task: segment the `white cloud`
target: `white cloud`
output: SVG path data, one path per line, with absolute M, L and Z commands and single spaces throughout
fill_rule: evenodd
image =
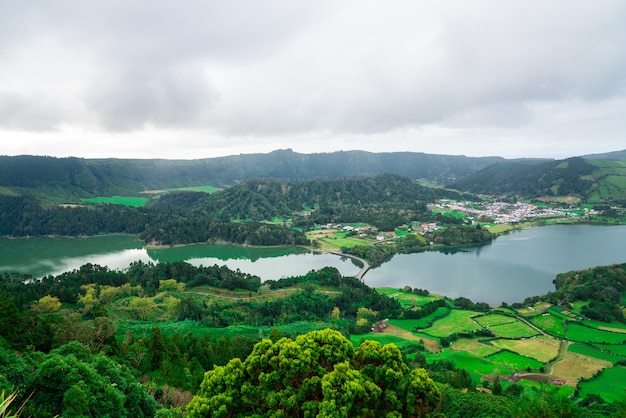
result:
M 19 144 L 2 141 L 0 153 L 37 153 L 93 156 L 189 158 L 245 152 L 262 152 L 289 147 L 302 152 L 326 151 L 339 149 L 400 150 L 476 155 L 531 156 L 564 156 L 623 148 L 626 83 L 626 28 L 623 24 L 626 4 L 617 0 L 591 3 L 582 0 L 437 2 L 396 0 L 382 3 L 377 1 L 229 1 L 75 2 L 74 1 L 0 3 L 0 137 L 20 137 Z

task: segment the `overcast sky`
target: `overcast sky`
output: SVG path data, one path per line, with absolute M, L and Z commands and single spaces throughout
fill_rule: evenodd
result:
M 347 0 L 281 0 L 176 1 L 162 0 L 40 1 L 0 0 L 0 155 L 32 154 L 60 156 L 138 158 L 203 158 L 288 148 L 304 153 L 359 149 L 377 152 L 404 151 L 476 156 L 497 155 L 509 158 L 538 156 L 556 158 L 626 149 L 626 2 L 622 0 L 495 0 L 491 1 Z

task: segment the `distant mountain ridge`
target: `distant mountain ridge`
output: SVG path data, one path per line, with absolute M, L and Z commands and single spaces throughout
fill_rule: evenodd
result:
M 287 149 L 274 151 L 267 154 L 248 154 L 193 160 L 159 160 L 58 158 L 41 156 L 0 156 L 0 193 L 11 191 L 35 193 L 61 198 L 101 195 L 136 194 L 143 190 L 209 185 L 220 187 L 230 186 L 249 179 L 273 179 L 283 181 L 301 181 L 319 179 L 332 179 L 383 174 L 395 174 L 414 179 L 425 179 L 442 183 L 463 177 L 489 166 L 506 160 L 500 157 L 473 157 L 440 155 L 406 152 L 376 153 L 361 151 L 342 151 L 329 153 L 301 154 Z

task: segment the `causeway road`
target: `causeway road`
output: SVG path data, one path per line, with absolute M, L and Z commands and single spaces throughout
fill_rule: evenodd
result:
M 362 268 L 360 270 L 354 277 L 362 281 L 365 274 L 370 268 L 369 264 L 363 259 L 353 255 L 349 254 L 342 253 L 340 252 L 330 251 L 331 254 L 337 255 L 343 257 L 347 257 L 356 260 L 362 264 Z

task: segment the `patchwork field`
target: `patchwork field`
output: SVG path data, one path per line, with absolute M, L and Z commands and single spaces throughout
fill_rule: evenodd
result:
M 494 347 L 501 349 L 505 349 L 523 356 L 535 359 L 540 362 L 545 363 L 557 357 L 560 345 L 560 341 L 550 337 L 542 336 L 533 338 L 520 340 L 500 339 L 492 340 L 491 343 Z
M 590 393 L 601 394 L 601 396 L 605 401 L 610 402 L 620 401 L 624 399 L 624 382 L 626 382 L 626 368 L 619 366 L 603 370 L 600 376 L 590 381 L 582 382 L 581 385 L 580 396 L 585 396 Z
M 496 353 L 501 350 L 496 347 L 486 343 L 484 343 L 476 339 L 459 339 L 452 344 L 450 348 L 456 351 L 463 351 L 468 353 L 474 356 L 483 358 Z
M 508 351 L 500 351 L 485 358 L 494 363 L 502 365 L 515 371 L 531 370 L 529 369 L 537 370 L 543 367 L 544 364 L 532 358 L 527 357 Z
M 567 352 L 565 358 L 561 361 L 555 364 L 553 368 L 553 377 L 563 380 L 565 384 L 573 386 L 576 382 L 582 378 L 589 378 L 599 371 L 603 369 L 612 367 L 612 363 L 608 361 L 598 359 L 577 353 Z
M 482 329 L 484 328 L 476 322 L 472 317 L 480 314 L 474 311 L 458 310 L 453 310 L 447 316 L 434 322 L 432 326 L 421 331 L 427 334 L 438 337 L 446 337 L 454 333 L 470 332 Z
M 516 320 L 509 323 L 493 326 L 489 329 L 499 337 L 504 338 L 525 338 L 537 335 L 539 334 L 539 332 L 525 323 L 520 320 Z
M 590 328 L 576 323 L 572 323 L 567 326 L 566 336 L 569 340 L 579 342 L 599 343 L 618 344 L 624 344 L 626 341 L 626 334 L 618 333 Z
M 559 336 L 563 336 L 565 331 L 563 319 L 547 313 L 544 314 L 535 316 L 530 319 L 530 322 L 547 332 Z

